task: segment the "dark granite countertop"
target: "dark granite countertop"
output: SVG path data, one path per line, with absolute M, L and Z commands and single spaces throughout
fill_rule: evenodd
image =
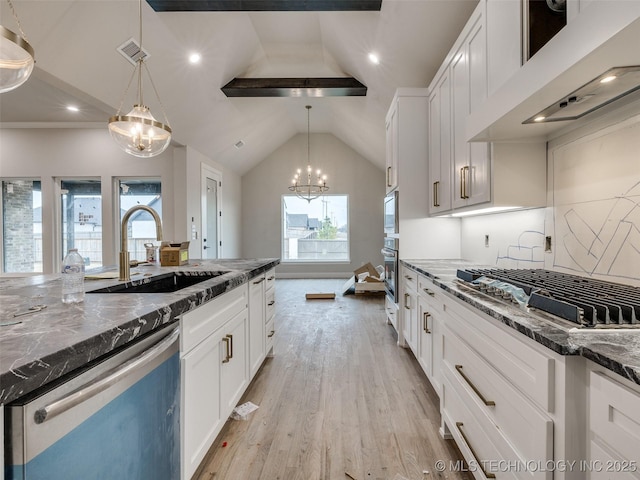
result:
M 548 348 L 562 355 L 580 355 L 640 385 L 640 329 L 610 330 L 588 330 L 560 324 L 520 308 L 515 304 L 511 305 L 472 289 L 458 282 L 456 276 L 457 269 L 474 268 L 492 268 L 461 260 L 401 260 L 402 264 L 432 279 L 435 284 L 450 294 L 493 318 L 525 335 Z
M 138 283 L 155 275 L 175 271 L 196 275 L 201 272 L 223 271 L 227 273 L 172 293 L 130 293 L 86 294 L 84 303 L 67 305 L 61 302 L 61 281 L 59 275 L 42 275 L 30 277 L 0 277 L 0 387 L 0 404 L 12 401 L 146 334 L 175 322 L 180 315 L 272 268 L 281 261 L 276 258 L 261 259 L 193 260 L 187 265 L 176 267 L 161 267 L 157 265 L 142 265 L 132 269 L 132 282 Z M 86 291 L 124 283 L 116 280 L 85 280 Z M 14 313 L 26 310 L 30 307 L 39 304 L 47 305 L 46 309 L 15 318 Z M 100 271 L 115 270 L 106 268 Z

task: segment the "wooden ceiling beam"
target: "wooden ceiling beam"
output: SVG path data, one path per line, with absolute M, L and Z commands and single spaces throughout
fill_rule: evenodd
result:
M 228 97 L 316 97 L 339 96 L 366 96 L 367 87 L 353 77 L 336 77 L 334 78 L 234 78 L 220 90 Z
M 382 0 L 147 0 L 148 4 L 157 12 L 183 11 L 380 11 Z

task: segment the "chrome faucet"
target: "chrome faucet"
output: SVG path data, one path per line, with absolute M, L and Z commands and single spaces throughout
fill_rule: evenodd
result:
M 157 212 L 149 206 L 143 205 L 135 205 L 128 210 L 124 215 L 121 226 L 121 248 L 119 256 L 119 281 L 130 281 L 130 256 L 127 244 L 127 228 L 129 219 L 134 212 L 140 210 L 144 210 L 148 212 L 152 215 L 156 225 L 157 239 L 158 241 L 162 240 L 162 225 L 161 220 Z

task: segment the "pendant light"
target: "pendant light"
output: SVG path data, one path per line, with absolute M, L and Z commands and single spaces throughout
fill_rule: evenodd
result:
M 25 36 L 11 0 L 7 0 L 20 33 L 20 36 L 0 24 L 0 93 L 8 92 L 18 87 L 27 81 L 33 70 L 35 62 L 34 51 Z
M 327 176 L 322 174 L 321 170 L 318 169 L 315 173 L 315 179 L 312 181 L 313 171 L 310 162 L 310 123 L 309 119 L 311 106 L 307 105 L 305 108 L 307 109 L 307 158 L 306 183 L 301 170 L 299 168 L 292 181 L 292 184 L 288 187 L 290 191 L 294 192 L 298 197 L 309 202 L 325 193 L 329 188 L 326 182 Z
M 163 152 L 169 145 L 172 132 L 154 83 L 144 61 L 144 54 L 137 61 L 136 66 L 125 91 L 117 113 L 109 119 L 109 130 L 112 137 L 123 150 L 132 155 L 144 158 L 153 157 Z M 157 121 L 143 101 L 143 87 L 142 80 L 143 68 L 146 72 L 163 112 L 165 123 Z M 121 115 L 122 106 L 132 81 L 137 72 L 137 102 L 131 111 L 125 115 Z M 139 0 L 139 7 L 140 51 L 142 51 L 142 0 Z

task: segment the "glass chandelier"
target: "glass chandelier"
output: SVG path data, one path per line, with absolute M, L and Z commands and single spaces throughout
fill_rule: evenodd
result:
M 109 119 L 109 130 L 112 137 L 123 150 L 132 155 L 144 158 L 153 157 L 163 152 L 169 146 L 172 131 L 168 123 L 167 117 L 152 79 L 144 61 L 144 54 L 139 59 L 125 91 L 117 113 Z M 163 111 L 165 123 L 157 121 L 143 101 L 143 91 L 142 78 L 143 68 L 147 73 L 157 99 Z M 130 112 L 125 115 L 121 115 L 122 106 L 132 81 L 137 72 L 137 103 Z M 140 51 L 142 52 L 142 0 L 139 0 Z
M 0 93 L 8 92 L 18 87 L 27 81 L 33 70 L 35 62 L 34 51 L 25 36 L 11 0 L 7 0 L 14 18 L 18 27 L 20 35 L 0 25 Z
M 312 106 L 308 105 L 305 107 L 307 110 L 307 158 L 306 183 L 301 169 L 298 169 L 292 180 L 292 184 L 288 187 L 290 191 L 294 192 L 298 197 L 309 202 L 325 193 L 329 188 L 326 182 L 327 176 L 323 174 L 319 168 L 316 172 L 314 177 L 310 161 L 310 132 L 309 113 Z

